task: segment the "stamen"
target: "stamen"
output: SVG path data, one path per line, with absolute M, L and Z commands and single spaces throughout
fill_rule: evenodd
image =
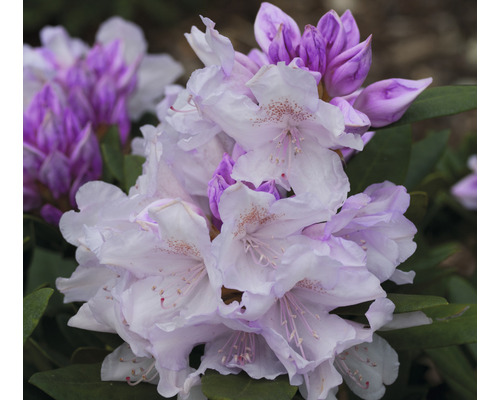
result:
M 347 363 L 349 357 L 353 357 L 358 361 L 368 366 L 373 368 L 377 366 L 376 362 L 372 362 L 368 357 L 360 356 L 360 349 L 368 353 L 368 348 L 364 346 L 360 348 L 360 346 L 355 346 L 350 349 L 352 351 L 345 351 L 339 354 L 335 359 L 334 364 L 342 371 L 358 386 L 363 389 L 369 389 L 369 381 L 364 382 L 363 376 L 358 369 L 352 371 L 349 367 Z
M 148 377 L 148 373 L 149 374 L 154 370 L 155 366 L 155 361 L 153 358 L 152 362 L 146 371 L 145 369 L 141 367 L 140 370 L 140 375 L 138 379 L 134 381 L 132 381 L 132 379 L 129 375 L 125 378 L 127 382 L 130 386 L 135 386 L 140 383 L 143 382 L 149 382 L 156 378 L 158 375 L 158 371 L 155 371 L 155 372 L 152 376 Z M 136 371 L 137 370 L 133 369 L 131 371 L 132 376 L 135 377 L 137 376 Z M 122 360 L 121 358 L 120 361 Z
M 243 240 L 244 242 L 244 249 L 245 253 L 249 253 L 255 263 L 261 266 L 265 267 L 270 266 L 274 268 L 278 265 L 275 260 L 278 260 L 280 256 L 279 252 L 272 248 L 271 245 L 260 240 L 247 234 Z
M 222 348 L 218 350 L 218 353 L 224 353 L 221 359 L 221 363 L 230 366 L 227 364 L 237 364 L 241 367 L 248 363 L 253 363 L 255 360 L 255 334 L 241 331 L 235 331 L 229 338 Z
M 313 316 L 315 319 L 319 319 L 318 315 L 313 313 L 301 304 L 295 296 L 291 293 L 288 293 L 279 300 L 280 304 L 281 324 L 285 329 L 285 333 L 290 343 L 293 340 L 295 344 L 300 351 L 303 357 L 305 357 L 304 349 L 302 345 L 304 338 L 299 335 L 300 329 L 297 322 L 300 322 L 300 327 L 304 327 L 306 332 L 316 339 L 320 339 L 318 333 L 312 328 L 307 319 L 307 315 Z M 304 331 L 303 328 L 300 330 Z

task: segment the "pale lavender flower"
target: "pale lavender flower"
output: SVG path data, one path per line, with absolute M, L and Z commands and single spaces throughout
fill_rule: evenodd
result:
M 282 253 L 293 243 L 289 240 L 299 234 L 307 226 L 327 219 L 329 212 L 309 193 L 291 198 L 277 200 L 273 194 L 262 191 L 254 191 L 239 181 L 226 189 L 221 197 L 218 209 L 222 222 L 221 233 L 213 240 L 213 249 L 217 257 L 217 269 L 221 271 L 225 287 L 246 292 L 241 303 L 247 306 L 246 316 L 250 315 L 258 302 L 251 299 L 246 304 L 247 296 L 254 294 L 261 297 L 269 295 L 274 267 L 279 264 Z
M 331 237 L 342 238 L 358 244 L 366 253 L 367 257 L 366 263 L 367 267 L 381 282 L 390 279 L 399 284 L 412 282 L 415 272 L 406 272 L 396 269 L 398 265 L 407 259 L 414 253 L 416 246 L 413 238 L 417 231 L 414 225 L 404 215 L 409 205 L 410 197 L 405 188 L 387 181 L 382 183 L 370 185 L 363 193 L 348 197 L 341 210 L 325 225 L 325 237 L 328 241 Z
M 359 135 L 345 132 L 341 113 L 337 107 L 318 99 L 316 83 L 311 75 L 301 69 L 281 64 L 264 66 L 247 84 L 252 93 L 251 97 L 231 90 L 220 78 L 214 82 L 212 78 L 222 76 L 216 66 L 208 67 L 190 78 L 195 81 L 199 92 L 192 97 L 196 103 L 200 97 L 199 106 L 206 117 L 217 124 L 224 132 L 235 140 L 247 153 L 237 158 L 232 175 L 233 179 L 250 182 L 258 187 L 262 182 L 273 180 L 288 191 L 291 187 L 297 194 L 310 191 L 332 209 L 336 209 L 344 201 L 349 189 L 347 180 L 339 156 L 330 150 L 345 147 L 362 149 L 362 141 Z
M 338 371 L 342 374 L 344 381 L 355 394 L 365 400 L 376 400 L 382 398 L 385 392 L 385 385 L 390 385 L 396 380 L 399 370 L 399 365 L 398 356 L 395 350 L 383 339 L 378 335 L 374 334 L 372 341 L 353 346 L 336 356 L 334 365 Z
M 460 203 L 466 208 L 472 210 L 477 210 L 477 155 L 469 156 L 468 162 L 468 166 L 472 173 L 468 175 L 458 182 L 451 188 L 451 192 Z

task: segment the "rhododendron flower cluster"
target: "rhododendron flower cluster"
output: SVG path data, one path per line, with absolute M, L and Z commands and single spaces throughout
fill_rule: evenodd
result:
M 146 157 L 142 175 L 127 194 L 111 184 L 97 181 L 84 184 L 76 194 L 77 211 L 69 211 L 61 217 L 60 228 L 65 239 L 76 247 L 77 268 L 70 278 L 58 278 L 57 285 L 67 301 L 85 302 L 69 323 L 72 327 L 119 334 L 125 343 L 104 359 L 101 375 L 103 380 L 123 380 L 133 385 L 143 382 L 155 383 L 162 397 L 204 398 L 199 387 L 201 377 L 208 368 L 225 375 L 245 372 L 254 379 L 272 379 L 285 374 L 308 400 L 333 398 L 343 380 L 361 399 L 379 399 L 398 375 L 398 354 L 375 331 L 399 321 L 381 283 L 390 280 L 397 284 L 412 283 L 414 273 L 397 269 L 415 250 L 416 227 L 404 216 L 411 200 L 405 188 L 386 181 L 370 185 L 363 192 L 349 195 L 350 186 L 340 154 L 347 149 L 361 151 L 365 142 L 361 136 L 370 126 L 381 126 L 396 120 L 431 80 L 413 81 L 392 80 L 361 87 L 370 65 L 370 38 L 361 43 L 355 21 L 348 11 L 341 17 L 331 10 L 315 26 L 307 25 L 302 36 L 295 22 L 275 6 L 263 2 L 255 24 L 256 39 L 262 50 L 253 50 L 248 56 L 235 51 L 229 39 L 216 32 L 214 22 L 204 17 L 205 33 L 194 27 L 186 38 L 206 67 L 193 72 L 185 88 L 170 85 L 157 109 L 160 125 L 142 127 L 143 138 L 134 139 L 133 151 Z M 363 320 L 347 319 L 336 313 L 337 308 L 370 302 Z M 198 345 L 205 345 L 200 365 L 190 365 L 189 354 Z M 429 323 L 427 318 L 417 314 L 413 324 Z
M 71 38 L 63 27 L 45 27 L 40 34 L 42 46 L 35 49 L 25 44 L 23 65 L 24 75 L 24 131 L 23 135 L 24 155 L 24 211 L 39 211 L 42 217 L 48 221 L 57 224 L 62 212 L 75 207 L 75 192 L 83 183 L 100 178 L 102 165 L 97 138 L 103 136 L 111 125 L 118 125 L 122 144 L 126 142 L 130 132 L 131 120 L 137 119 L 146 111 L 153 111 L 165 85 L 172 83 L 182 72 L 182 67 L 167 54 L 146 55 L 147 44 L 139 27 L 118 17 L 114 17 L 103 23 L 96 34 L 96 42 L 91 49 L 80 40 Z

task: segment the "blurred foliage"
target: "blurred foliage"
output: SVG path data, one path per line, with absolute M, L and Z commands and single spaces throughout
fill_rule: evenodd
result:
M 39 30 L 46 25 L 63 25 L 72 36 L 79 37 L 89 42 L 93 42 L 93 38 L 98 26 L 106 19 L 113 15 L 117 15 L 140 24 L 146 22 L 160 26 L 168 26 L 174 24 L 180 19 L 188 15 L 198 13 L 208 6 L 209 0 L 185 0 L 181 1 L 149 0 L 109 0 L 105 1 L 93 0 L 82 2 L 73 2 L 62 0 L 45 1 L 41 0 L 24 0 L 24 7 L 23 20 L 25 36 L 25 42 L 29 42 L 38 36 Z M 140 25 L 144 30 L 148 27 Z

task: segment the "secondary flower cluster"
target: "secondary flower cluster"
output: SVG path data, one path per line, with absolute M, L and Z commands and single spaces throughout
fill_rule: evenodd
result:
M 430 81 L 378 83 L 360 88 L 369 67 L 369 41 L 359 44 L 359 33 L 350 12 L 340 18 L 330 10 L 315 27 L 309 25 L 302 36 L 292 19 L 275 7 L 264 2 L 255 22 L 256 38 L 263 51 L 254 50 L 247 56 L 235 51 L 229 39 L 217 33 L 211 20 L 204 18 L 205 34 L 194 27 L 187 39 L 206 67 L 193 73 L 185 88 L 170 85 L 157 109 L 161 124 L 142 128 L 143 137 L 132 142 L 133 151 L 146 157 L 143 173 L 127 195 L 114 186 L 100 181 L 87 183 L 75 194 L 78 210 L 64 213 L 59 226 L 65 239 L 77 247 L 76 256 L 79 265 L 71 277 L 56 281 L 66 300 L 85 302 L 68 324 L 84 329 L 117 333 L 126 342 L 106 358 L 101 369 L 103 380 L 126 380 L 132 385 L 145 381 L 157 384 L 159 393 L 165 397 L 204 398 L 198 382 L 208 368 L 230 375 L 245 371 L 250 377 L 272 379 L 285 374 L 308 400 L 332 398 L 343 380 L 360 398 L 377 399 L 384 395 L 385 387 L 396 379 L 399 365 L 396 352 L 375 331 L 394 322 L 394 306 L 381 286 L 382 282 L 411 283 L 414 275 L 396 268 L 415 251 L 415 226 L 403 216 L 410 202 L 405 188 L 387 181 L 369 186 L 364 192 L 348 196 L 350 182 L 343 169 L 341 151 L 363 150 L 362 135 L 368 128 L 396 120 Z M 339 308 L 371 301 L 362 321 L 347 320 L 336 313 Z M 189 354 L 197 345 L 205 345 L 200 365 L 195 368 L 189 363 Z
M 139 27 L 118 17 L 114 17 L 102 24 L 97 33 L 95 45 L 91 48 L 81 41 L 70 37 L 63 27 L 45 27 L 40 34 L 42 47 L 36 48 L 24 45 L 24 127 L 23 137 L 24 159 L 24 211 L 37 211 L 49 222 L 57 224 L 62 212 L 75 207 L 74 194 L 83 183 L 100 178 L 102 166 L 98 143 L 98 138 L 105 134 L 110 125 L 118 125 L 122 143 L 127 141 L 132 119 L 137 119 L 146 111 L 152 110 L 161 96 L 164 86 L 173 82 L 182 72 L 182 67 L 166 54 L 150 55 L 146 53 L 147 44 Z

